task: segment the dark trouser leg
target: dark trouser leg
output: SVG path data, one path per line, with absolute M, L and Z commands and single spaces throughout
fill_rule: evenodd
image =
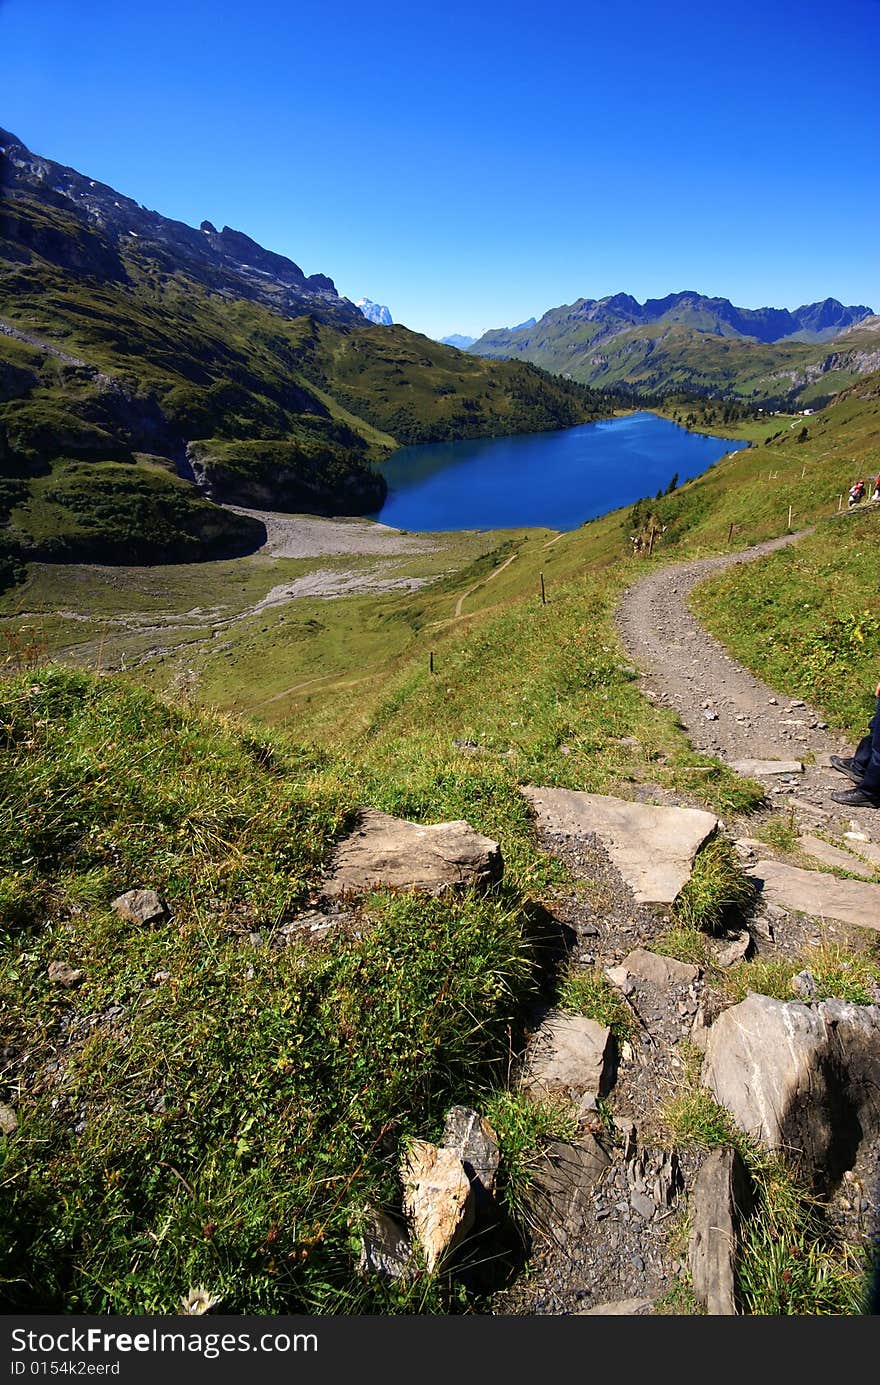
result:
M 863 777 L 858 786 L 863 792 L 880 799 L 880 699 L 878 699 L 878 707 L 870 724 L 871 734 L 862 740 L 854 756 L 858 768 L 863 769 Z

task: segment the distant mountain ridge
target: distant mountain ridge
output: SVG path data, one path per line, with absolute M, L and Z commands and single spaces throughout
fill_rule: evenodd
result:
M 387 306 L 378 304 L 367 298 L 361 298 L 355 305 L 366 319 L 376 325 L 387 326 L 393 326 L 393 320 L 390 310 Z
M 823 361 L 822 346 L 846 333 L 849 354 L 845 362 L 835 352 L 827 368 L 854 376 L 878 368 L 875 320 L 868 305 L 844 305 L 833 297 L 792 310 L 772 307 L 738 308 L 727 299 L 683 291 L 640 303 L 630 294 L 620 293 L 596 300 L 584 298 L 548 311 L 536 322 L 488 331 L 468 349 L 474 354 L 503 359 L 524 359 L 598 388 L 625 385 L 646 390 L 689 388 L 704 392 L 726 391 L 744 396 L 773 395 L 788 372 L 794 378 L 805 372 L 811 385 Z M 876 339 L 861 342 L 855 336 L 862 328 Z M 850 380 L 835 381 L 837 389 Z
M 476 340 L 476 338 L 466 335 L 458 333 L 454 333 L 439 339 L 442 344 L 451 346 L 463 351 L 467 350 Z

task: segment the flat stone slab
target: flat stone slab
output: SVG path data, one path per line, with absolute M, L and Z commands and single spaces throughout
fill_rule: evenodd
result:
M 699 970 L 696 966 L 637 947 L 625 957 L 621 965 L 630 974 L 661 988 L 679 985 L 690 985 L 699 978 Z
M 638 902 L 671 904 L 690 878 L 694 859 L 699 849 L 718 827 L 718 819 L 713 814 L 697 809 L 648 805 L 607 796 L 563 789 L 526 786 L 522 791 L 533 806 L 539 826 L 548 832 L 580 836 L 594 834 L 599 837 L 613 863 L 632 890 Z
M 822 872 L 803 869 L 776 861 L 764 860 L 745 866 L 761 886 L 763 900 L 789 910 L 880 931 L 880 885 L 856 880 L 841 880 Z
M 871 879 L 875 871 L 864 859 L 812 835 L 805 835 L 798 840 L 799 847 L 810 856 L 825 865 L 845 870 L 864 879 Z
M 358 828 L 336 848 L 332 861 L 332 875 L 323 888 L 326 897 L 363 893 L 375 888 L 421 889 L 435 894 L 447 889 L 463 889 L 472 885 L 482 887 L 500 879 L 504 867 L 499 844 L 476 831 L 464 820 L 425 826 L 369 809 L 361 811 Z
M 791 775 L 803 773 L 805 767 L 801 761 L 787 760 L 774 760 L 745 759 L 731 762 L 731 768 L 739 774 L 749 777 L 761 777 L 777 775 Z
M 533 1037 L 528 1048 L 521 1084 L 526 1091 L 541 1095 L 559 1093 L 579 1097 L 586 1093 L 597 1097 L 605 1094 L 608 1085 L 612 1042 L 610 1029 L 587 1017 L 550 1011 Z
M 572 1237 L 579 1239 L 584 1233 L 590 1214 L 590 1190 L 611 1163 L 609 1155 L 592 1134 L 584 1133 L 576 1142 L 552 1141 L 543 1152 L 533 1171 L 529 1200 L 529 1209 L 533 1220 L 539 1228 L 563 1245 Z

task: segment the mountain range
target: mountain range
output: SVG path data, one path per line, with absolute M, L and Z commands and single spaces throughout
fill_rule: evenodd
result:
M 523 362 L 490 362 L 463 354 L 399 326 L 375 326 L 322 274 L 306 275 L 294 261 L 266 249 L 240 231 L 203 222 L 199 230 L 150 210 L 102 183 L 33 153 L 14 135 L 0 130 L 0 581 L 11 579 L 26 559 L 144 562 L 198 559 L 254 549 L 266 534 L 262 522 L 222 507 L 224 503 L 316 513 L 372 513 L 381 507 L 386 488 L 380 463 L 402 444 L 571 426 L 608 412 L 607 400 Z
M 596 300 L 583 298 L 546 312 L 539 321 L 488 331 L 468 349 L 475 354 L 498 359 L 524 359 L 598 387 L 627 386 L 647 392 L 689 388 L 701 393 L 725 392 L 744 397 L 815 399 L 834 393 L 859 375 L 880 367 L 878 322 L 867 305 L 845 306 L 832 297 L 791 310 L 769 307 L 750 309 L 736 307 L 729 300 L 686 291 L 640 302 L 624 292 Z

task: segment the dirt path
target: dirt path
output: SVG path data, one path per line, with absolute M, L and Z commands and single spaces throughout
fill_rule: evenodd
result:
M 496 577 L 510 565 L 518 555 L 514 553 L 507 558 L 504 562 L 494 569 L 488 576 L 474 584 L 463 592 L 459 597 L 455 609 L 454 618 L 459 619 L 463 613 L 462 609 L 464 601 L 471 595 Z
M 701 625 L 688 608 L 686 599 L 695 584 L 713 572 L 757 559 L 797 541 L 803 534 L 792 534 L 732 554 L 670 566 L 652 572 L 626 591 L 617 619 L 626 652 L 643 671 L 642 690 L 655 704 L 673 707 L 695 748 L 731 763 L 752 759 L 812 761 L 791 783 L 774 777 L 763 780 L 781 808 L 791 804 L 808 818 L 839 830 L 847 830 L 853 817 L 871 838 L 880 841 L 880 813 L 842 808 L 830 801 L 830 792 L 852 786 L 845 777 L 827 767 L 828 753 L 851 754 L 853 748 L 828 731 L 819 712 L 798 699 L 791 699 L 767 686 L 744 668 Z

